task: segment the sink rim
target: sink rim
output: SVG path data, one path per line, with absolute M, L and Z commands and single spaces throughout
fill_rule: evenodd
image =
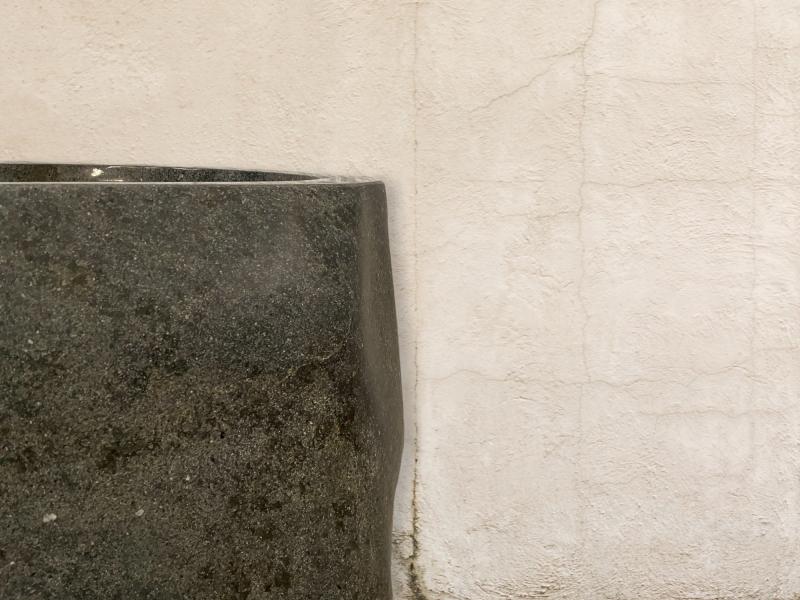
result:
M 358 185 L 381 182 L 374 178 L 355 176 L 339 176 L 280 170 L 237 168 L 214 166 L 188 166 L 130 163 L 0 161 L 0 186 L 100 186 L 104 185 L 121 186 L 276 186 L 331 185 Z M 10 181 L 4 174 L 2 170 L 15 167 L 28 168 L 75 170 L 77 176 L 86 177 L 73 180 L 36 178 Z M 123 179 L 122 174 L 128 172 L 129 177 L 137 172 L 142 176 L 153 171 L 166 171 L 168 176 L 208 174 L 209 179 L 185 180 L 166 177 L 162 179 L 142 180 Z M 217 179 L 221 175 L 244 177 L 250 175 L 257 177 L 253 179 L 230 180 Z M 122 175 L 119 179 L 107 178 L 116 174 Z M 261 175 L 265 179 L 257 179 Z

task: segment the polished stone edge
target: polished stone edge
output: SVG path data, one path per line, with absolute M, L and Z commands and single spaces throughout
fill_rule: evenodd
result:
M 43 167 L 84 169 L 92 173 L 96 171 L 102 172 L 111 169 L 168 170 L 189 173 L 197 173 L 207 171 L 231 174 L 258 174 L 272 176 L 276 179 L 228 181 L 171 181 L 167 180 L 137 181 L 89 179 L 78 181 L 51 180 L 3 181 L 0 177 L 0 186 L 47 186 L 62 185 L 73 186 L 124 185 L 139 186 L 143 185 L 158 186 L 253 186 L 303 186 L 316 185 L 359 186 L 367 184 L 384 185 L 381 181 L 372 177 L 350 176 L 342 176 L 290 171 L 273 171 L 262 169 L 248 169 L 223 167 L 163 165 L 129 163 L 44 163 L 20 161 L 0 162 L 0 170 L 4 167 L 39 168 Z M 282 180 L 279 176 L 287 177 Z

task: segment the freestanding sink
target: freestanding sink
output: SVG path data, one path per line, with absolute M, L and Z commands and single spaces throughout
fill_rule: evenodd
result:
M 396 329 L 383 185 L 378 182 L 253 171 L 97 165 L 0 164 L 0 599 L 113 600 L 310 600 L 382 600 L 391 598 L 390 545 L 392 504 L 402 445 L 402 415 Z

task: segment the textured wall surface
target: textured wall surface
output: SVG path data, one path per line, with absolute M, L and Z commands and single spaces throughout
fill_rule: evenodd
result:
M 800 1 L 790 0 L 509 0 L 501 5 L 490 0 L 304 0 L 297 2 L 141 2 L 72 0 L 58 3 L 5 2 L 0 32 L 0 159 L 104 161 L 256 166 L 376 175 L 389 183 L 407 405 L 407 457 L 397 502 L 397 595 L 415 600 L 606 599 L 790 600 L 800 594 L 800 70 Z
M 800 193 L 800 2 L 781 0 L 627 0 L 514 2 L 500 12 L 491 1 L 423 1 L 418 14 L 418 199 L 419 397 L 418 546 L 428 598 L 501 600 L 510 598 L 619 599 L 788 599 L 800 594 L 800 414 L 797 407 L 800 384 Z

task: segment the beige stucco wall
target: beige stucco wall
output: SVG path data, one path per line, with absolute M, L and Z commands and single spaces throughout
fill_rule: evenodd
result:
M 407 455 L 397 501 L 397 595 L 416 600 L 503 600 L 533 598 L 592 600 L 742 599 L 789 600 L 800 594 L 800 7 L 798 0 L 305 0 L 292 2 L 79 0 L 30 3 L 5 0 L 0 30 L 0 160 L 134 162 L 241 166 L 375 175 L 388 182 L 407 406 Z

